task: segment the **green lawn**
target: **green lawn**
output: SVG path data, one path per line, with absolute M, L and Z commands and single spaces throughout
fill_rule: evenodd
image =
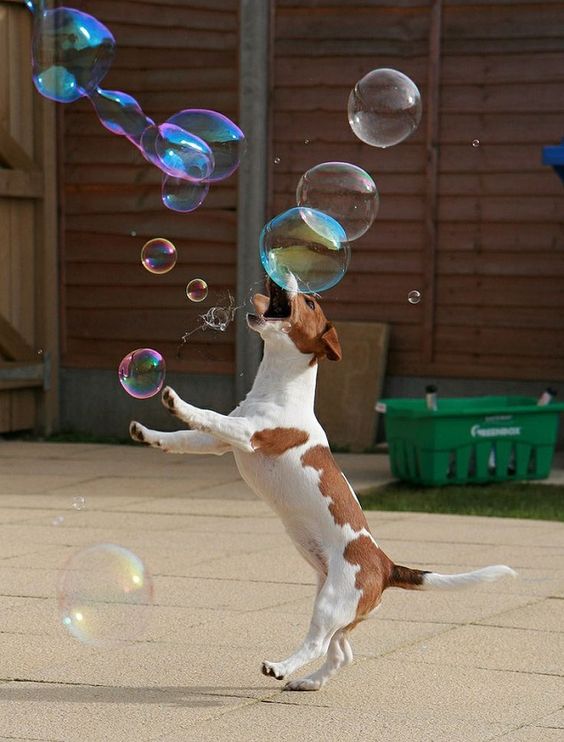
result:
M 564 485 L 510 483 L 479 485 L 456 485 L 424 488 L 405 483 L 396 482 L 385 486 L 364 491 L 358 494 L 364 510 L 409 511 L 523 518 L 564 521 Z

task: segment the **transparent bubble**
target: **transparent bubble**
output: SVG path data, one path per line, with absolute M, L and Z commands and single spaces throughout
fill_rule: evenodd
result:
M 231 175 L 238 168 L 246 146 L 246 141 L 243 132 L 228 118 L 222 114 L 215 111 L 204 109 L 186 109 L 174 114 L 166 123 L 180 127 L 198 137 L 208 145 L 212 152 L 215 164 L 212 174 L 205 178 L 210 182 L 220 181 Z
M 200 302 L 205 300 L 208 295 L 208 284 L 202 279 L 197 278 L 190 281 L 186 288 L 186 294 L 189 299 L 194 302 Z
M 140 348 L 133 351 L 123 358 L 118 369 L 119 380 L 122 386 L 129 395 L 138 399 L 147 399 L 157 394 L 163 386 L 166 371 L 165 360 L 159 352 L 149 348 Z
M 416 304 L 420 302 L 422 297 L 420 292 L 416 290 L 415 290 L 408 292 L 408 301 L 412 304 Z
M 163 274 L 169 272 L 175 265 L 177 261 L 177 252 L 173 243 L 163 238 L 153 238 L 143 245 L 141 252 L 141 264 L 150 272 L 156 274 Z
M 156 142 L 159 135 L 159 131 L 156 125 L 146 127 L 142 134 L 139 142 L 137 145 L 146 160 L 161 170 L 161 163 L 156 151 Z
M 73 637 L 84 643 L 99 646 L 141 638 L 148 618 L 148 608 L 153 602 L 153 586 L 151 577 L 140 558 L 124 547 L 113 544 L 98 544 L 86 548 L 73 555 L 67 563 L 58 585 L 57 595 L 62 624 Z
M 63 524 L 64 522 L 64 517 L 60 515 L 53 518 L 52 523 L 53 526 L 58 526 Z
M 81 496 L 77 496 L 73 498 L 73 508 L 76 510 L 80 510 L 78 511 L 85 509 L 86 505 L 86 501 L 85 497 Z
M 348 102 L 348 115 L 349 123 L 355 135 L 362 141 L 373 146 L 384 148 L 397 144 L 412 134 L 420 123 L 422 112 L 421 96 L 418 89 L 411 79 L 397 70 L 384 68 L 371 71 L 357 82 L 350 94 Z
M 337 220 L 346 232 L 348 242 L 357 239 L 365 233 L 373 223 L 379 207 L 379 197 L 375 183 L 369 174 L 355 165 L 341 162 L 328 162 L 316 165 L 305 173 L 300 180 L 296 192 L 297 206 L 307 206 L 321 211 Z
M 480 140 L 476 139 L 472 141 L 472 145 L 475 149 L 476 148 L 480 146 Z
M 155 143 L 155 150 L 162 170 L 168 175 L 178 178 L 198 182 L 207 178 L 212 174 L 215 164 L 212 151 L 205 141 L 179 126 L 168 124 L 164 124 L 158 127 L 158 132 Z
M 262 264 L 265 270 L 275 283 L 286 289 L 294 287 L 296 280 L 298 291 L 307 293 L 323 291 L 337 284 L 343 277 L 348 267 L 350 256 L 350 246 L 347 241 L 344 229 L 334 218 L 315 209 L 299 207 L 284 212 L 267 223 L 260 236 L 260 255 Z
M 98 87 L 88 96 L 103 126 L 113 133 L 127 137 L 136 144 L 140 143 L 144 131 L 149 127 L 154 126 L 154 122 L 145 115 L 137 101 L 124 92 L 104 90 Z
M 281 160 L 280 157 L 275 157 L 273 161 L 275 165 L 276 165 L 280 164 Z
M 209 191 L 209 182 L 196 183 L 165 175 L 162 182 L 162 201 L 166 207 L 172 210 L 183 213 L 188 213 L 193 211 L 201 205 L 205 199 Z
M 94 91 L 109 70 L 115 53 L 115 40 L 109 30 L 93 16 L 75 9 L 61 7 L 51 10 L 46 10 L 35 15 L 32 49 L 33 80 L 39 92 L 46 97 L 56 101 L 66 103 L 74 101 Z
M 229 308 L 220 307 L 216 306 L 209 309 L 201 318 L 205 326 L 217 331 L 224 332 L 227 328 L 233 318 L 233 315 Z

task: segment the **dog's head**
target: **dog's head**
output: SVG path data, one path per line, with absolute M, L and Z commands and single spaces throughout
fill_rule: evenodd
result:
M 312 356 L 312 363 L 323 357 L 333 360 L 340 360 L 342 356 L 341 348 L 335 328 L 326 318 L 318 302 L 314 296 L 282 289 L 268 277 L 266 285 L 268 295 L 256 294 L 252 299 L 257 314 L 247 314 L 247 322 L 249 327 L 260 334 L 266 344 L 288 346 L 305 355 Z

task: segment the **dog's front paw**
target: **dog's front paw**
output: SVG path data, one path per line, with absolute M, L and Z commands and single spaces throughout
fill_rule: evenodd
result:
M 316 680 L 305 677 L 307 678 L 298 679 L 290 681 L 284 686 L 284 690 L 291 691 L 314 691 L 319 690 L 322 686 L 321 680 Z
M 173 414 L 177 414 L 179 398 L 175 391 L 170 387 L 166 386 L 162 393 L 162 404 Z
M 262 673 L 267 676 L 271 676 L 278 680 L 284 679 L 286 672 L 283 663 L 278 663 L 266 661 L 263 661 L 262 666 Z
M 136 421 L 131 421 L 129 428 L 129 433 L 131 438 L 136 441 L 148 445 L 151 443 L 145 438 L 144 428 L 141 424 Z

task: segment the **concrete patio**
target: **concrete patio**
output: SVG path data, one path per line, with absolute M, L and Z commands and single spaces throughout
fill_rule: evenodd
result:
M 242 485 L 231 457 L 171 457 L 140 447 L 12 442 L 0 441 L 0 739 L 135 742 L 142 740 L 300 740 L 411 742 L 555 742 L 564 740 L 564 525 L 558 523 L 403 513 L 369 513 L 373 533 L 386 552 L 399 563 L 444 571 L 462 571 L 492 563 L 507 563 L 519 571 L 520 578 L 459 593 L 387 591 L 379 617 L 358 627 L 351 637 L 356 660 L 319 693 L 291 693 L 260 673 L 261 660 L 286 657 L 305 635 L 314 591 L 313 573 L 294 550 L 276 517 Z M 136 642 L 98 649 L 81 644 L 67 634 L 60 622 L 55 597 L 57 580 L 66 559 L 85 545 L 109 541 L 128 547 L 142 558 L 154 577 L 155 598 L 146 635 Z M 386 455 L 338 457 L 357 489 L 390 479 Z M 85 497 L 85 510 L 73 510 L 73 498 Z M 556 470 L 553 481 L 562 481 L 562 471 Z

